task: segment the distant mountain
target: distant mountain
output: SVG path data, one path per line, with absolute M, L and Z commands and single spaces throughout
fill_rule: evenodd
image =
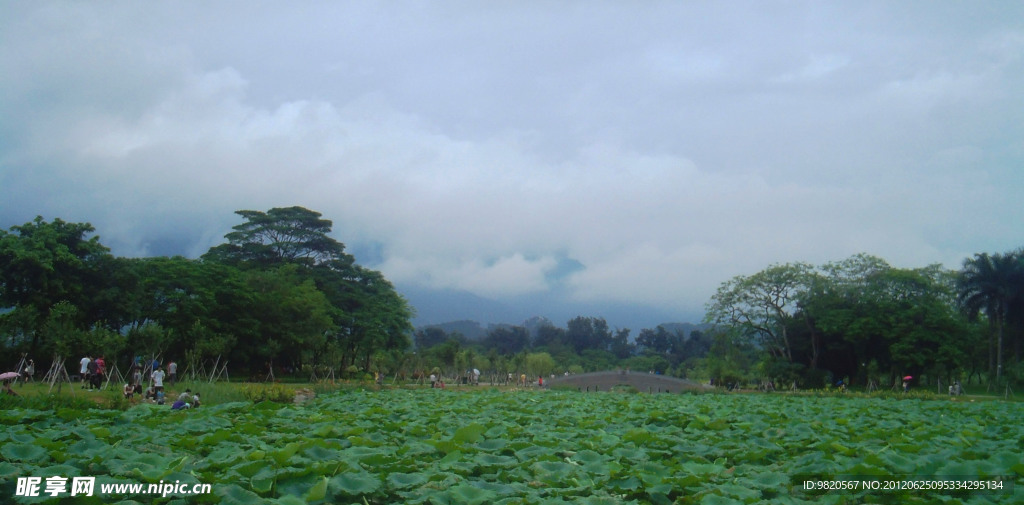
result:
M 560 326 L 555 324 L 547 318 L 542 316 L 534 316 L 519 324 L 503 323 L 491 323 L 484 326 L 480 322 L 469 320 L 462 320 L 433 324 L 428 324 L 417 327 L 417 329 L 430 328 L 439 328 L 449 334 L 457 332 L 462 335 L 468 340 L 480 340 L 486 337 L 487 333 L 493 329 L 504 327 L 521 326 L 527 329 L 531 336 L 535 336 L 537 328 L 547 325 L 564 328 L 564 325 Z M 693 331 L 707 332 L 712 326 L 711 324 L 677 323 L 660 323 L 668 332 L 682 331 L 687 339 Z M 652 329 L 659 325 L 655 325 Z

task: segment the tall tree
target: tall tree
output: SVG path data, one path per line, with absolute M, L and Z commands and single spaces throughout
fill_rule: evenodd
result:
M 494 349 L 501 355 L 513 355 L 528 348 L 530 341 L 530 337 L 528 331 L 523 326 L 498 326 L 488 331 L 487 335 L 483 341 L 484 347 Z
M 442 343 L 447 340 L 448 336 L 444 329 L 436 326 L 431 326 L 415 331 L 414 338 L 415 347 L 419 350 L 425 350 Z
M 341 350 L 342 366 L 355 365 L 359 359 L 364 369 L 369 369 L 372 358 L 377 351 L 405 350 L 410 344 L 412 309 L 407 302 L 380 273 L 355 264 L 353 256 L 344 253 L 344 245 L 329 236 L 333 222 L 322 218 L 320 213 L 300 207 L 273 208 L 266 212 L 246 210 L 236 212 L 246 221 L 234 227 L 234 231 L 225 235 L 229 242 L 213 248 L 203 257 L 204 261 L 235 265 L 244 270 L 265 270 L 293 266 L 298 281 L 310 280 L 329 303 L 328 313 L 335 326 L 323 344 Z
M 1024 263 L 1019 252 L 998 254 L 981 253 L 965 260 L 957 281 L 958 293 L 958 302 L 966 314 L 973 319 L 981 313 L 985 314 L 994 329 L 995 341 L 990 347 L 990 372 L 994 365 L 996 379 L 1000 380 L 1003 370 L 1003 358 L 1004 334 L 1008 320 L 1018 317 L 1024 284 Z
M 609 348 L 610 352 L 618 359 L 626 359 L 632 356 L 636 346 L 629 342 L 629 338 L 631 331 L 627 328 L 620 328 L 616 330 L 615 334 L 612 338 Z
M 549 323 L 545 323 L 538 326 L 535 331 L 536 334 L 533 343 L 533 347 L 537 348 L 542 347 L 546 348 L 564 346 L 566 341 L 566 332 L 563 328 L 559 328 Z
M 663 325 L 659 325 L 656 329 L 650 329 L 646 328 L 642 329 L 637 339 L 637 345 L 642 348 L 645 352 L 652 352 L 658 354 L 664 354 L 669 351 L 671 344 L 671 336 L 668 331 Z
M 751 276 L 737 276 L 721 285 L 707 307 L 707 322 L 731 326 L 739 329 L 742 335 L 753 340 L 777 358 L 789 362 L 793 362 L 792 345 L 789 335 L 789 327 L 800 296 L 807 293 L 812 267 L 804 263 L 774 265 Z
M 227 234 L 228 243 L 212 248 L 204 257 L 224 262 L 246 262 L 263 266 L 288 263 L 310 266 L 334 262 L 350 265 L 354 261 L 351 256 L 344 253 L 344 245 L 328 236 L 332 227 L 332 221 L 321 218 L 320 213 L 296 206 L 284 208 L 273 208 L 266 212 L 247 210 L 235 211 L 246 221 L 233 227 L 234 231 Z
M 595 318 L 579 316 L 568 321 L 565 335 L 566 343 L 572 347 L 577 354 L 586 349 L 594 349 L 607 350 L 611 344 L 612 334 L 606 321 L 602 318 Z

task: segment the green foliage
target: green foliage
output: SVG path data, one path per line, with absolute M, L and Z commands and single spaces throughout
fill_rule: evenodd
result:
M 526 369 L 530 375 L 543 376 L 547 376 L 555 370 L 555 362 L 551 355 L 545 352 L 527 354 L 525 363 Z
M 290 403 L 294 401 L 295 395 L 294 391 L 287 387 L 277 384 L 266 385 L 260 384 L 246 384 L 242 390 L 242 393 L 245 399 L 257 403 L 267 401 L 283 403 Z
M 453 394 L 448 391 L 423 389 L 377 392 L 352 390 L 320 397 L 301 406 L 237 401 L 178 413 L 149 403 L 121 411 L 16 408 L 0 410 L 0 474 L 6 479 L 57 472 L 97 476 L 97 485 L 117 481 L 212 483 L 215 495 L 199 500 L 224 503 L 924 503 L 954 502 L 1019 503 L 1024 471 L 1019 457 L 1022 441 L 1016 422 L 1024 415 L 1024 403 L 948 401 L 827 395 L 666 395 L 560 392 L 480 392 Z M 830 493 L 805 489 L 805 480 L 829 480 L 848 475 L 943 477 L 1004 482 L 1004 491 L 981 495 L 943 492 L 849 490 Z
M 989 370 L 994 373 L 998 382 L 1003 372 L 1003 352 L 1007 326 L 1017 330 L 1015 337 L 1018 353 L 1024 337 L 1024 248 L 1010 253 L 990 255 L 986 253 L 977 254 L 972 258 L 966 259 L 957 279 L 957 300 L 963 312 L 973 319 L 983 312 L 991 324 L 996 337 L 994 344 L 990 342 Z
M 265 374 L 269 362 L 298 369 L 308 361 L 333 367 L 356 365 L 368 370 L 373 356 L 408 349 L 412 309 L 380 273 L 355 264 L 352 256 L 344 253 L 344 245 L 328 236 L 332 224 L 317 213 L 300 207 L 274 208 L 267 212 L 238 211 L 245 221 L 227 235 L 228 243 L 214 248 L 201 260 L 162 257 L 130 259 L 112 257 L 96 237 L 87 238 L 93 226 L 40 219 L 0 232 L 0 336 L 4 353 L 13 356 L 23 352 L 32 356 L 93 354 L 106 355 L 111 364 L 138 355 L 160 355 L 179 360 L 188 354 L 190 363 L 212 362 L 219 357 L 236 368 L 246 366 Z
M 739 276 L 723 284 L 708 305 L 708 319 L 729 333 L 728 343 L 718 336 L 701 368 L 714 376 L 725 373 L 739 380 L 756 378 L 799 383 L 801 387 L 824 386 L 843 376 L 865 383 L 871 381 L 891 383 L 894 377 L 927 375 L 950 381 L 965 370 L 985 369 L 984 356 L 976 352 L 983 342 L 957 308 L 954 273 L 935 266 L 913 269 L 894 268 L 879 258 L 861 254 L 845 260 L 816 267 L 805 264 L 774 265 L 752 276 Z M 744 345 L 763 356 L 742 360 Z M 660 343 L 659 333 L 648 332 L 646 341 Z M 873 371 L 866 364 L 875 363 Z
M 83 331 L 98 323 L 106 323 L 107 308 L 104 304 L 110 284 L 104 274 L 112 259 L 107 248 L 100 244 L 98 237 L 86 238 L 95 229 L 89 224 L 68 223 L 58 219 L 48 223 L 39 216 L 34 221 L 10 228 L 10 232 L 0 231 L 0 307 L 14 309 L 0 316 L 0 328 L 13 337 L 19 350 L 37 355 L 53 353 L 65 344 L 52 328 L 55 323 L 70 331 Z M 59 306 L 59 315 L 50 313 Z

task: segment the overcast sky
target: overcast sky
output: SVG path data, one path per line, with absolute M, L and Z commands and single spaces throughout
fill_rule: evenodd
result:
M 1024 245 L 1024 3 L 928 1 L 772 2 L 525 1 L 491 2 L 0 2 L 0 228 L 22 224 L 37 216 L 93 223 L 102 242 L 120 256 L 201 255 L 240 221 L 234 210 L 299 205 L 321 212 L 360 263 L 382 271 L 419 308 L 418 324 L 463 319 L 516 323 L 539 314 L 561 324 L 574 315 L 605 316 L 611 326 L 651 327 L 663 321 L 697 321 L 719 283 L 778 262 L 828 263 L 865 251 L 904 268 L 940 263 L 954 269 L 976 252 L 1004 252 Z

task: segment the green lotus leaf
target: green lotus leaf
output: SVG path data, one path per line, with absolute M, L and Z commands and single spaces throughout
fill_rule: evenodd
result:
M 448 489 L 446 494 L 450 497 L 453 503 L 472 505 L 477 505 L 494 500 L 498 495 L 492 491 L 479 488 L 468 483 L 461 483 Z
M 480 466 L 486 468 L 496 467 L 503 468 L 510 468 L 518 465 L 519 461 L 513 457 L 500 455 L 495 455 L 487 453 L 476 455 L 474 462 Z
M 499 451 L 507 447 L 508 443 L 505 439 L 496 438 L 494 439 L 487 439 L 480 442 L 474 446 L 480 450 L 490 452 Z
M 531 460 L 550 459 L 558 459 L 553 449 L 541 446 L 531 446 L 515 451 L 515 456 L 522 462 L 526 462 Z
M 374 493 L 381 487 L 382 483 L 378 478 L 366 472 L 346 472 L 334 476 L 331 480 L 332 487 L 347 495 L 353 496 Z
M 42 447 L 28 443 L 9 443 L 0 448 L 0 454 L 7 460 L 27 463 L 40 462 L 46 461 L 50 459 L 47 451 Z
M 550 484 L 563 484 L 566 479 L 576 471 L 577 466 L 560 461 L 540 461 L 531 466 L 537 480 Z
M 245 489 L 235 484 L 224 484 L 213 486 L 213 491 L 222 498 L 222 503 L 226 505 L 249 505 L 261 502 L 261 498 L 251 491 Z
M 229 468 L 227 472 L 233 473 L 245 478 L 251 478 L 263 469 L 268 467 L 268 463 L 264 461 L 246 461 L 248 462 L 243 462 Z
M 271 491 L 276 480 L 278 472 L 274 469 L 268 466 L 265 466 L 250 477 L 250 485 L 253 491 L 259 494 L 265 495 Z
M 736 501 L 734 499 L 728 498 L 715 494 L 707 494 L 702 497 L 700 501 L 700 505 L 735 505 Z
M 607 483 L 608 488 L 620 492 L 636 491 L 642 488 L 642 484 L 640 480 L 633 476 L 628 476 L 623 478 L 618 478 L 610 480 Z
M 280 497 L 289 496 L 303 497 L 307 495 L 311 489 L 319 483 L 324 476 L 302 471 L 299 469 L 288 468 L 290 469 L 280 469 L 274 488 L 273 493 Z
M 22 444 L 30 444 L 37 438 L 27 433 L 9 433 L 9 441 Z M 89 432 L 89 438 L 93 438 L 92 434 Z
M 285 465 L 291 457 L 292 458 L 303 446 L 303 444 L 296 442 L 286 444 L 282 449 L 270 453 L 271 458 L 279 465 Z
M 475 443 L 481 440 L 483 434 L 487 429 L 484 425 L 477 423 L 472 423 L 456 430 L 452 438 L 454 442 L 465 444 L 470 443 Z
M 16 478 L 17 476 L 21 476 L 25 470 L 32 470 L 28 465 L 17 465 L 4 461 L 0 461 L 0 480 L 4 480 L 9 481 Z
M 427 482 L 427 476 L 422 473 L 393 473 L 388 475 L 387 481 L 390 486 L 395 489 L 406 489 L 420 486 Z
M 289 495 L 273 500 L 271 503 L 278 505 L 307 505 L 306 501 L 296 496 Z
M 583 464 L 600 463 L 606 462 L 609 459 L 596 451 L 588 450 L 584 450 L 578 452 L 572 456 L 572 459 Z
M 647 460 L 649 457 L 646 451 L 640 447 L 620 447 L 615 449 L 612 453 L 617 459 L 624 459 L 631 462 L 639 462 Z
M 322 477 L 309 491 L 303 498 L 308 502 L 317 502 L 326 498 L 329 481 L 328 477 Z

